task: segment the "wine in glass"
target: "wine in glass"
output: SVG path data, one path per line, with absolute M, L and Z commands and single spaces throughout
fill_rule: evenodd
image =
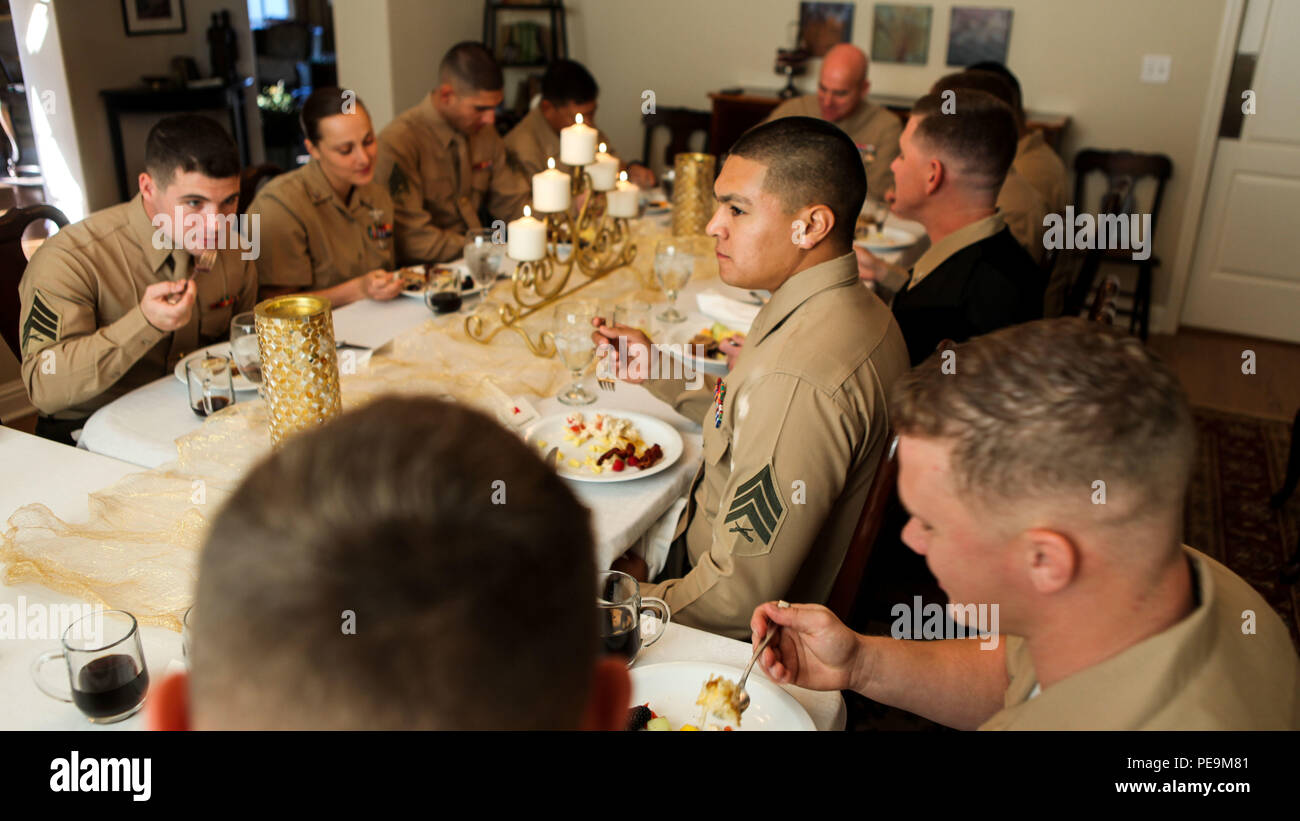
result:
M 686 321 L 686 316 L 678 311 L 675 306 L 678 293 L 690 280 L 693 271 L 694 257 L 689 251 L 672 240 L 661 240 L 656 247 L 654 262 L 654 271 L 656 279 L 668 298 L 670 306 L 657 317 L 668 323 L 679 323 Z
M 556 397 L 560 402 L 567 405 L 586 405 L 596 401 L 596 397 L 582 385 L 582 375 L 594 359 L 595 345 L 591 338 L 592 330 L 591 321 L 596 312 L 593 305 L 581 301 L 561 302 L 555 309 L 555 327 L 553 334 L 556 349 L 565 365 L 571 372 L 574 382 Z

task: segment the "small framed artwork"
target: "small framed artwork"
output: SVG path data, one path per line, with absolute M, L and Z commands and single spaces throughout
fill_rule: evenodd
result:
M 919 65 L 927 65 L 933 7 L 879 3 L 874 6 L 874 14 L 871 59 L 876 62 L 897 63 Z
M 953 6 L 951 10 L 951 17 L 947 56 L 947 65 L 964 67 L 981 61 L 996 61 L 1006 64 L 1012 16 L 1012 9 L 1007 9 Z
M 800 2 L 799 31 L 799 47 L 814 57 L 822 57 L 830 48 L 839 43 L 851 42 L 855 3 L 817 2 L 806 2 Z
M 183 0 L 121 0 L 126 36 L 185 33 L 186 27 Z

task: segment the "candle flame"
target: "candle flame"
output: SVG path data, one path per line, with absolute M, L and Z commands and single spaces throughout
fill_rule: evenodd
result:
M 575 116 L 575 122 L 579 125 L 583 123 L 583 117 L 581 113 L 577 113 Z
M 603 153 L 607 153 L 607 148 L 606 143 L 602 142 L 599 145 L 599 152 Z
M 548 160 L 548 169 L 555 169 L 555 159 L 551 156 Z
M 524 217 L 531 217 L 531 209 L 529 205 L 525 205 L 523 209 L 523 213 Z
M 620 172 L 620 176 L 619 177 L 620 181 L 627 181 L 628 175 L 625 170 Z

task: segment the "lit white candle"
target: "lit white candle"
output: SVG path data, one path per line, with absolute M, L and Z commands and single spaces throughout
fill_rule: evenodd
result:
M 582 114 L 577 114 L 575 118 L 575 124 L 561 130 L 561 162 L 571 166 L 585 166 L 594 163 L 598 134 L 597 130 L 583 123 Z
M 602 142 L 599 146 L 599 153 L 595 154 L 595 163 L 585 168 L 591 179 L 592 189 L 596 191 L 607 191 L 614 188 L 617 179 L 619 163 L 618 159 L 607 153 L 606 144 Z
M 525 204 L 523 217 L 508 224 L 507 231 L 507 255 L 518 261 L 533 261 L 542 259 L 545 254 L 546 231 L 545 222 L 532 217 L 530 207 Z
M 620 179 L 615 189 L 607 192 L 607 213 L 612 217 L 624 217 L 629 218 L 636 217 L 638 213 L 640 189 L 634 184 L 627 181 L 627 172 L 620 172 Z
M 554 158 L 548 158 L 548 169 L 532 176 L 532 197 L 534 209 L 542 213 L 555 213 L 567 211 L 570 205 L 570 177 L 556 169 Z

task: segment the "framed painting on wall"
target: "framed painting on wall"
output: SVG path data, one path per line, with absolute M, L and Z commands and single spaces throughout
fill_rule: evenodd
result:
M 931 29 L 932 7 L 877 3 L 874 8 L 874 14 L 871 59 L 876 62 L 883 62 L 922 65 L 927 63 Z
M 800 48 L 807 51 L 814 57 L 822 57 L 830 48 L 839 43 L 851 42 L 855 3 L 823 2 L 805 2 L 800 2 L 799 31 L 798 40 Z
M 1012 17 L 1012 9 L 953 6 L 951 12 L 947 59 L 947 65 L 964 67 L 981 61 L 996 61 L 1006 64 Z
M 186 29 L 183 0 L 121 0 L 126 36 L 185 33 Z

